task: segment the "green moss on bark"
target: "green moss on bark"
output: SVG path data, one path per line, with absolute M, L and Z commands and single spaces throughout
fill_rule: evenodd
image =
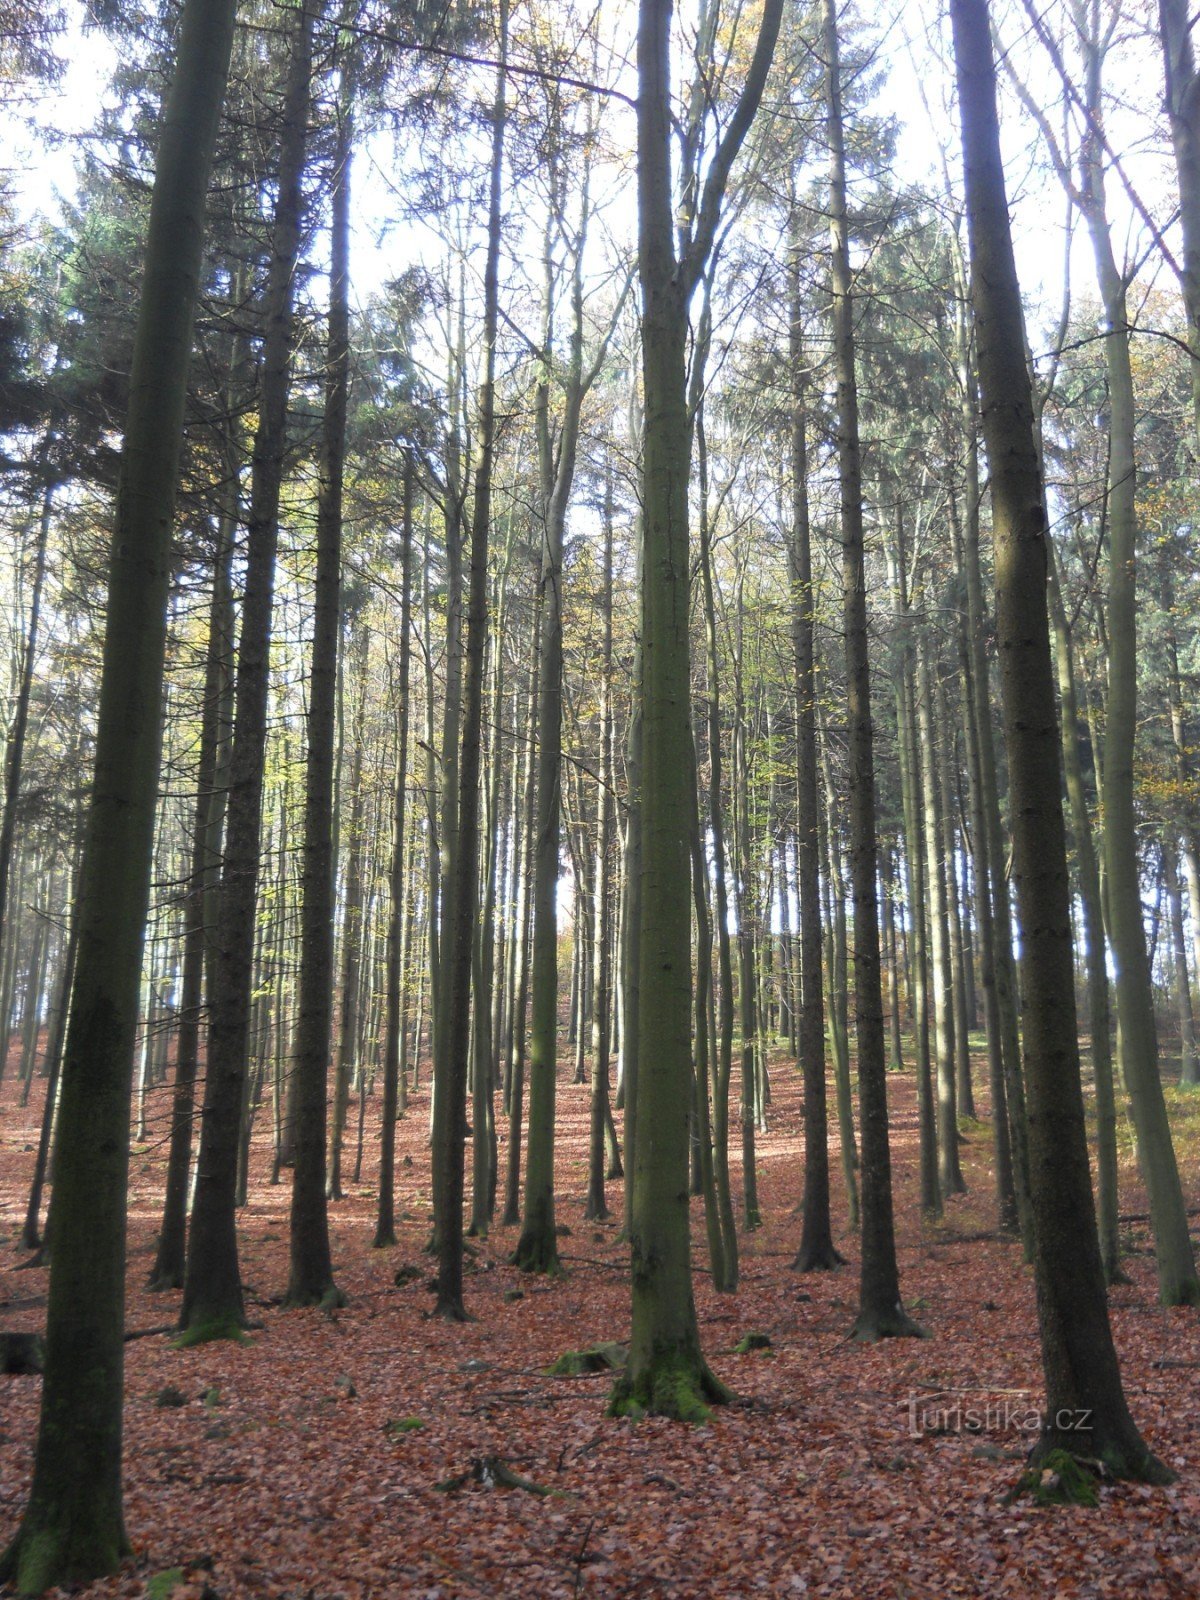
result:
M 621 1377 L 614 1386 L 607 1408 L 609 1417 L 630 1417 L 636 1420 L 649 1414 L 701 1426 L 711 1420 L 711 1406 L 729 1403 L 735 1396 L 711 1371 L 699 1352 L 675 1350 L 657 1354 L 647 1363 Z

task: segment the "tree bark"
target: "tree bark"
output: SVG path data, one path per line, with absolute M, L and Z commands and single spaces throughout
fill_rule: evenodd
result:
M 245 1096 L 266 733 L 271 622 L 291 357 L 293 288 L 303 221 L 302 177 L 305 161 L 314 22 L 323 0 L 303 0 L 296 14 L 285 93 L 276 206 L 264 307 L 265 324 L 259 422 L 254 445 L 236 694 L 235 727 L 229 774 L 224 861 L 219 899 L 201 1137 L 180 1325 L 191 1342 L 237 1334 L 245 1320 L 235 1226 L 239 1145 Z
M 895 1246 L 886 1082 L 886 1054 L 879 951 L 875 786 L 863 531 L 861 472 L 841 87 L 835 0 L 822 0 L 821 29 L 826 72 L 826 122 L 830 156 L 830 222 L 833 290 L 833 340 L 843 556 L 843 622 L 845 636 L 850 787 L 849 830 L 854 929 L 855 1026 L 858 1060 L 862 1177 L 862 1258 L 859 1308 L 853 1336 L 863 1342 L 921 1333 L 902 1308 Z
M 161 708 L 171 539 L 194 316 L 202 260 L 206 192 L 231 50 L 234 7 L 230 0 L 184 0 L 173 81 L 163 109 L 130 380 L 130 399 L 111 546 L 94 783 L 88 816 L 79 904 L 80 940 L 65 1051 L 52 1221 L 56 1237 L 48 1295 L 45 1372 L 30 1496 L 17 1534 L 0 1561 L 0 1578 L 26 1596 L 111 1573 L 128 1551 L 121 1486 L 125 1256 L 131 1074 L 144 932 L 148 907 L 162 724 Z
M 1033 407 L 999 140 L 995 77 L 986 0 L 951 0 L 961 123 L 984 432 L 991 472 L 997 611 L 1004 721 L 1012 796 L 1014 870 L 1022 935 L 1021 956 L 1035 1270 L 1047 1405 L 1035 1458 L 1055 1449 L 1102 1460 L 1112 1474 L 1160 1482 L 1172 1475 L 1146 1448 L 1127 1409 L 1109 1323 L 1091 1187 L 1080 1076 L 1058 730 L 1046 602 L 1045 509 L 1035 440 Z M 1062 1426 L 1086 1410 L 1090 1428 Z

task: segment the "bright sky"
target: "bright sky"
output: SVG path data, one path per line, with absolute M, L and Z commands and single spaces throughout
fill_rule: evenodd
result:
M 75 19 L 64 80 L 37 99 L 0 105 L 0 169 L 11 175 L 13 197 L 24 214 L 58 214 L 57 196 L 74 196 L 74 135 L 85 135 L 94 127 L 117 62 L 116 50 L 100 31 L 80 29 L 83 6 L 68 0 Z M 880 92 L 879 107 L 895 115 L 901 129 L 897 166 L 900 179 L 940 183 L 944 161 L 957 182 L 957 123 L 951 99 L 944 7 L 935 0 L 895 0 L 895 9 L 875 19 L 881 52 L 891 70 Z M 1025 116 L 1003 117 L 1019 268 L 1025 293 L 1052 317 L 1061 291 L 1064 207 L 1061 185 L 1040 163 L 1040 147 Z M 1109 66 L 1118 101 L 1108 120 L 1113 143 L 1125 152 L 1128 172 L 1158 217 L 1169 216 L 1173 181 L 1156 121 L 1161 94 L 1157 42 L 1149 32 L 1132 26 Z M 437 251 L 432 234 L 389 225 L 397 208 L 389 186 L 393 165 L 389 140 L 382 134 L 360 149 L 355 171 L 354 279 L 360 302 L 417 258 Z M 1028 52 L 1028 23 L 1019 0 L 1000 0 L 995 9 L 1002 36 L 1040 101 L 1053 105 L 1059 86 L 1042 54 Z M 1107 185 L 1118 256 L 1127 248 L 1135 257 L 1146 254 L 1146 239 L 1115 176 Z M 1072 272 L 1079 293 L 1091 290 L 1093 270 L 1084 230 L 1076 229 Z

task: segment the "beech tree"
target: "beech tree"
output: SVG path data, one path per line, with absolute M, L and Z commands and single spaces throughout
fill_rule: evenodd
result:
M 710 1371 L 701 1350 L 691 1284 L 687 1173 L 692 999 L 689 913 L 691 729 L 688 714 L 690 646 L 687 486 L 691 453 L 686 400 L 685 349 L 689 304 L 711 254 L 729 174 L 761 100 L 779 28 L 782 0 L 767 0 L 744 84 L 699 192 L 691 188 L 685 199 L 679 246 L 671 170 L 670 0 L 640 0 L 638 33 L 638 256 L 642 303 L 642 348 L 644 400 L 643 467 L 642 659 L 641 882 L 638 1019 L 638 1119 L 632 1158 L 631 1242 L 633 1322 L 628 1365 L 609 1402 L 614 1414 L 638 1409 L 695 1421 L 706 1416 L 706 1401 L 725 1401 L 729 1393 Z
M 951 10 L 963 145 L 971 267 L 984 433 L 990 469 L 996 597 L 1005 737 L 1012 794 L 1014 874 L 1021 931 L 1024 1059 L 1029 1107 L 1030 1184 L 1034 1215 L 1034 1253 L 1047 1406 L 1034 1458 L 1057 1451 L 1102 1461 L 1112 1475 L 1162 1483 L 1173 1475 L 1146 1447 L 1127 1409 L 1109 1322 L 1087 1153 L 1079 1060 L 1058 729 L 1046 594 L 1045 501 L 1034 435 L 1032 396 L 999 138 L 988 0 L 952 0 Z M 1086 1411 L 1088 1427 L 1063 1425 Z

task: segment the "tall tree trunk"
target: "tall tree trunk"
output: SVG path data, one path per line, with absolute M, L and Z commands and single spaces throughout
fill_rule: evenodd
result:
M 574 481 L 582 405 L 589 385 L 583 370 L 583 254 L 589 206 L 587 173 L 585 168 L 580 227 L 572 243 L 571 319 L 562 421 L 557 440 L 551 436 L 548 376 L 538 385 L 537 422 L 542 531 L 541 608 L 536 827 L 534 865 L 532 981 L 528 1138 L 522 1231 L 512 1260 L 526 1271 L 552 1272 L 559 1268 L 554 1213 L 554 1147 L 558 1024 L 557 893 L 561 856 L 563 651 L 563 549 L 567 514 Z M 557 154 L 550 156 L 558 199 L 548 210 L 545 246 L 544 360 L 548 370 L 553 333 L 555 279 L 554 238 L 564 230 Z M 575 941 L 579 996 L 578 1039 L 583 1046 L 583 994 L 586 988 L 585 895 Z
M 919 755 L 912 663 L 912 617 L 909 603 L 904 519 L 898 507 L 894 552 L 889 550 L 894 604 L 901 630 L 901 658 L 894 679 L 900 773 L 905 840 L 905 859 L 912 959 L 911 1008 L 913 1019 L 919 1131 L 919 1181 L 921 1210 L 929 1217 L 942 1212 L 942 1188 L 939 1180 L 937 1130 L 929 1024 L 929 996 L 928 929 L 931 898 L 927 891 L 927 855 L 923 838 L 924 784 Z
M 1169 715 L 1175 760 L 1175 770 L 1181 793 L 1187 797 L 1180 824 L 1182 853 L 1188 896 L 1195 971 L 1200 982 L 1200 841 L 1198 837 L 1195 806 L 1191 801 L 1192 770 L 1187 741 L 1174 616 L 1174 593 L 1172 565 L 1176 552 L 1172 547 L 1163 551 L 1161 574 L 1161 608 L 1165 621 L 1164 630 L 1167 662 Z M 1186 1057 L 1181 1063 L 1181 1085 L 1188 1087 L 1200 1086 L 1200 1062 L 1194 1054 L 1190 1061 Z
M 30 1193 L 20 1243 L 23 1249 L 44 1251 L 48 1235 L 42 1236 L 39 1231 L 42 1194 L 49 1167 L 56 1125 L 67 1019 L 79 939 L 79 921 L 77 895 L 79 880 L 79 852 L 77 847 L 71 878 L 71 924 L 58 978 L 56 997 L 51 1013 L 45 1065 L 46 1090 Z
M 47 562 L 48 537 L 53 515 L 55 481 L 48 479 L 43 489 L 35 553 L 34 574 L 16 703 L 6 745 L 4 803 L 0 818 L 0 935 L 6 929 L 9 877 L 16 831 L 28 720 L 40 625 L 42 599 Z M 0 1057 L 0 1078 L 6 1061 Z
M 517 867 L 518 899 L 515 920 L 515 961 L 511 1030 L 512 1054 L 509 1081 L 509 1141 L 505 1186 L 505 1208 L 501 1220 L 503 1226 L 513 1226 L 520 1222 L 520 1160 L 526 1050 L 526 1023 L 529 983 L 529 942 L 531 915 L 533 834 L 535 791 L 533 778 L 536 747 L 536 720 L 539 701 L 538 677 L 541 654 L 539 641 L 541 606 L 540 597 L 535 603 L 531 632 L 531 667 L 524 770 L 521 791 L 525 797 L 517 826 L 520 834 Z
M 395 1131 L 401 1087 L 404 977 L 402 954 L 405 908 L 404 858 L 407 811 L 411 605 L 411 564 L 413 524 L 414 464 L 411 448 L 405 454 L 402 522 L 400 628 L 397 700 L 397 754 L 393 804 L 385 990 L 385 1029 L 377 1213 L 373 1249 L 396 1245 L 394 1193 L 395 1171 Z
M 335 964 L 336 862 L 334 817 L 338 671 L 341 637 L 341 571 L 343 486 L 350 364 L 349 295 L 350 179 L 353 140 L 354 48 L 342 63 L 332 164 L 329 301 L 323 418 L 317 504 L 315 598 L 308 711 L 298 1012 L 292 1075 L 296 1104 L 294 1157 L 289 1236 L 290 1273 L 285 1305 L 339 1305 L 345 1301 L 333 1278 L 326 1191 L 327 1094 L 332 1035 Z
M 1111 1334 L 1091 1189 L 1080 1075 L 1058 730 L 1046 603 L 1045 509 L 1035 441 L 1033 407 L 999 138 L 987 0 L 951 0 L 960 109 L 984 431 L 991 471 L 998 632 L 1004 721 L 1012 796 L 1014 870 L 1022 934 L 1021 959 L 1037 1297 L 1047 1404 L 1035 1457 L 1056 1449 L 1101 1459 L 1113 1475 L 1165 1482 L 1171 1473 L 1147 1450 L 1127 1409 Z M 1062 1418 L 1077 1423 L 1084 1411 L 1090 1428 L 1063 1427 Z
M 924 801 L 925 848 L 930 877 L 929 916 L 936 1044 L 936 1074 L 938 1177 L 942 1197 L 966 1191 L 958 1156 L 953 995 L 947 901 L 946 865 L 942 850 L 941 800 L 931 674 L 925 653 L 918 655 L 917 715 Z
M 960 522 L 957 499 L 950 497 L 950 518 L 956 558 L 968 601 L 959 644 L 965 694 L 965 719 L 971 823 L 971 862 L 974 885 L 991 1107 L 998 1228 L 1005 1233 L 1016 1232 L 1028 1218 L 1028 1204 L 1019 1200 L 1005 1066 L 1006 1032 L 1001 1003 L 1001 971 L 996 949 L 998 937 L 993 877 L 1003 880 L 1002 866 L 993 858 L 991 815 L 999 809 L 995 793 L 995 761 L 987 686 L 987 664 L 979 547 L 980 494 L 976 392 L 966 298 L 966 271 L 956 251 L 963 293 L 956 329 L 965 473 L 965 509 Z
M 723 790 L 723 760 L 719 654 L 712 565 L 708 499 L 707 445 L 702 408 L 695 418 L 699 490 L 698 545 L 706 646 L 708 751 L 709 755 L 708 828 L 711 837 L 712 870 L 718 965 L 716 1063 L 713 1093 L 714 1174 L 724 1243 L 724 1287 L 730 1292 L 736 1290 L 739 1272 L 738 1244 L 729 1165 L 729 1118 L 735 1017 L 733 971 L 729 922 L 729 902 Z
M 799 1271 L 831 1270 L 843 1260 L 833 1243 L 830 1205 L 824 1008 L 822 982 L 818 760 L 816 734 L 815 609 L 808 488 L 807 413 L 807 375 L 802 326 L 801 241 L 797 236 L 790 241 L 789 373 L 791 388 L 791 538 L 788 549 L 792 604 L 792 639 L 795 686 L 797 802 L 796 847 L 800 958 L 798 1049 L 804 1084 L 804 1132 L 805 1166 L 802 1237 L 793 1265 Z
M 303 222 L 302 178 L 305 162 L 314 22 L 323 0 L 302 0 L 293 26 L 283 112 L 277 199 L 263 315 L 265 324 L 258 428 L 254 444 L 236 695 L 235 728 L 229 775 L 224 859 L 219 904 L 201 1134 L 180 1327 L 191 1341 L 231 1336 L 245 1321 L 235 1226 L 239 1140 L 245 1095 L 268 701 L 270 637 L 291 358 L 293 289 Z
M 744 565 L 737 574 L 737 646 L 734 667 L 734 727 L 732 773 L 734 791 L 733 828 L 737 862 L 735 885 L 741 1025 L 740 1120 L 745 1230 L 754 1231 L 761 1225 L 757 1188 L 755 1131 L 760 1097 L 758 1075 L 760 1013 L 758 1001 L 757 918 L 749 811 L 750 806 L 746 716 L 742 669 L 744 649 Z
M 197 769 L 195 820 L 185 916 L 183 972 L 170 1139 L 162 1221 L 148 1287 L 157 1290 L 182 1288 L 186 1265 L 187 1196 L 190 1172 L 196 1075 L 198 1070 L 205 961 L 207 949 L 206 908 L 211 859 L 210 815 L 217 806 L 216 781 L 221 733 L 222 702 L 230 666 L 232 618 L 231 571 L 237 502 L 237 479 L 231 472 L 227 492 L 228 501 L 218 521 L 206 657 L 204 695 Z
M 499 0 L 499 59 L 493 108 L 486 263 L 484 278 L 484 346 L 470 547 L 461 747 L 459 752 L 457 817 L 452 839 L 443 924 L 441 990 L 435 1039 L 435 1089 L 433 1157 L 439 1179 L 436 1190 L 437 1295 L 434 1314 L 452 1320 L 463 1320 L 463 1217 L 466 1099 L 470 1057 L 471 983 L 477 921 L 481 753 L 485 650 L 488 621 L 487 560 L 495 445 L 495 377 L 503 156 L 506 119 L 506 70 L 508 43 L 508 0 Z
M 847 936 L 845 906 L 846 894 L 840 841 L 832 821 L 838 815 L 828 760 L 827 733 L 822 730 L 819 749 L 827 801 L 818 816 L 818 841 L 824 869 L 822 879 L 825 902 L 825 926 L 824 997 L 834 1058 L 835 1091 L 843 1181 L 847 1197 L 849 1229 L 855 1233 L 860 1225 L 860 1200 L 857 1176 L 859 1164 L 854 1122 L 849 1041 Z
M 758 107 L 779 28 L 780 0 L 767 0 L 745 84 L 709 166 L 690 242 L 678 260 L 674 240 L 676 209 L 671 176 L 670 0 L 640 0 L 638 36 L 638 152 L 639 274 L 642 292 L 642 360 L 645 413 L 642 477 L 644 555 L 642 573 L 642 868 L 637 1123 L 632 1162 L 632 1330 L 628 1365 L 609 1402 L 614 1413 L 636 1409 L 698 1421 L 707 1415 L 706 1400 L 724 1401 L 729 1393 L 711 1373 L 701 1353 L 690 1267 L 688 1176 L 692 988 L 689 904 L 691 780 L 688 511 L 690 448 L 685 369 L 687 306 L 710 255 L 728 174 Z
M 1180 1083 L 1185 1084 L 1195 1083 L 1197 1074 L 1196 1046 L 1183 911 L 1182 894 L 1178 869 L 1178 847 L 1170 829 L 1164 829 L 1161 844 L 1163 879 L 1167 897 L 1175 997 L 1180 1037 Z
M 121 1487 L 125 1254 L 131 1072 L 144 932 L 148 907 L 162 727 L 161 706 L 170 552 L 193 322 L 202 258 L 206 191 L 231 49 L 234 8 L 230 0 L 184 0 L 173 81 L 163 109 L 130 378 L 130 397 L 111 548 L 95 768 L 79 901 L 80 941 L 66 1045 L 52 1215 L 56 1238 L 48 1295 L 45 1372 L 30 1496 L 16 1536 L 0 1560 L 0 1580 L 31 1596 L 55 1585 L 84 1583 L 114 1570 L 128 1551 Z
M 836 379 L 837 437 L 843 554 L 843 615 L 845 636 L 849 757 L 849 829 L 854 928 L 855 1028 L 857 1046 L 862 1163 L 862 1260 L 859 1310 L 853 1336 L 862 1341 L 920 1333 L 901 1305 L 895 1246 L 886 1082 L 886 1055 L 879 952 L 874 764 L 863 535 L 861 470 L 846 192 L 843 115 L 835 0 L 822 0 L 821 29 L 826 72 L 827 132 L 830 154 L 830 222 L 833 290 L 833 350 Z
M 1118 1210 L 1117 1122 L 1111 1048 L 1109 990 L 1098 867 L 1079 754 L 1077 694 L 1069 627 L 1058 581 L 1052 546 L 1047 545 L 1049 603 L 1053 629 L 1061 710 L 1061 731 L 1065 776 L 1080 889 L 1092 1064 L 1096 1095 L 1098 1167 L 1098 1233 L 1105 1280 L 1110 1283 L 1121 1279 Z
M 1194 424 L 1200 438 L 1200 80 L 1197 76 L 1192 39 L 1193 13 L 1186 0 L 1158 0 L 1159 30 L 1164 55 L 1166 100 L 1174 150 L 1179 199 L 1179 221 L 1184 253 L 1177 272 L 1189 328 Z
M 1100 76 L 1102 53 L 1094 37 L 1086 42 L 1090 128 L 1082 149 L 1082 207 L 1091 237 L 1106 325 L 1104 344 L 1110 412 L 1107 505 L 1110 549 L 1106 614 L 1108 637 L 1108 682 L 1102 786 L 1103 844 L 1121 1050 L 1141 1169 L 1148 1189 L 1161 1303 L 1200 1304 L 1200 1291 L 1173 1142 L 1161 1083 L 1152 983 L 1142 912 L 1133 779 L 1137 702 L 1137 519 L 1134 439 L 1136 420 L 1125 283 L 1114 257 L 1104 198 L 1103 158 L 1096 134 L 1101 110 Z
M 947 916 L 954 1028 L 954 1047 L 957 1115 L 974 1120 L 976 1114 L 971 1071 L 969 1034 L 974 1010 L 970 988 L 970 955 L 959 870 L 958 835 L 955 814 L 958 790 L 953 774 L 956 767 L 956 722 L 952 722 L 944 681 L 939 675 L 934 683 L 935 723 L 942 732 L 938 772 L 942 853 L 946 872 Z
M 597 777 L 597 835 L 594 881 L 594 966 L 588 1186 L 584 1217 L 601 1220 L 609 1215 L 605 1194 L 605 1143 L 609 1111 L 609 1070 L 611 995 L 610 863 L 613 835 L 613 722 L 612 699 L 613 639 L 613 485 L 611 460 L 606 473 L 603 509 L 603 547 L 601 581 L 601 657 L 599 695 L 599 769 Z M 699 1092 L 708 1093 L 702 1074 Z
M 350 811 L 348 822 L 342 961 L 339 985 L 341 999 L 334 1073 L 327 1198 L 334 1201 L 344 1199 L 342 1179 L 343 1156 L 350 1090 L 358 1057 L 364 916 L 363 865 L 364 843 L 363 804 L 363 767 L 368 680 L 367 663 L 370 639 L 366 625 L 358 623 L 353 655 L 357 662 L 358 690 L 351 730 Z

